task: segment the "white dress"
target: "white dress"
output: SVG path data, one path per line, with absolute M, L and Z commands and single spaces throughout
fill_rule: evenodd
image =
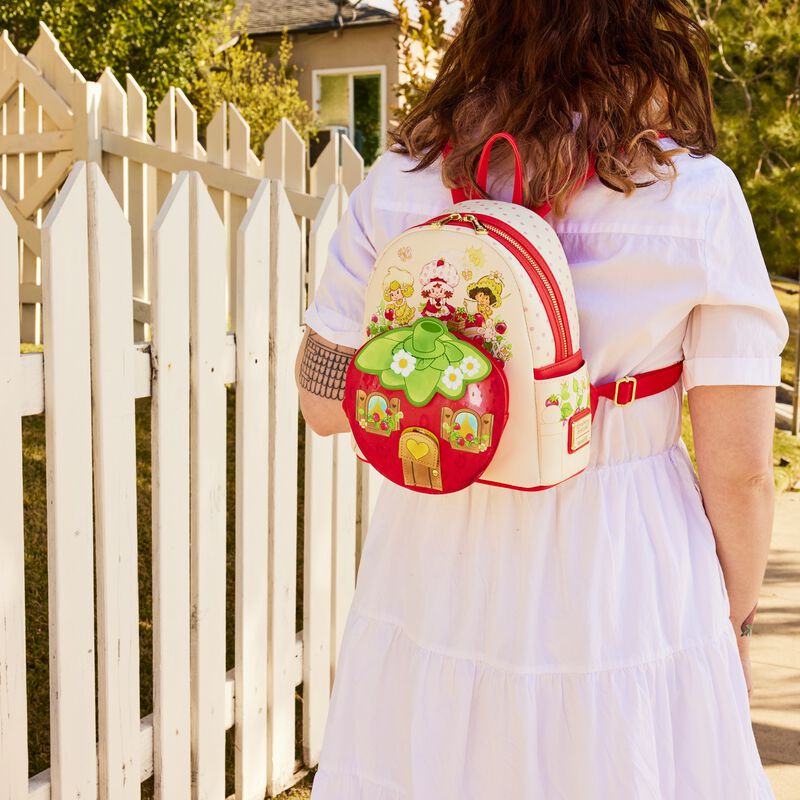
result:
M 681 385 L 623 408 L 601 399 L 593 424 L 592 461 L 585 473 L 547 491 L 523 492 L 477 484 L 447 496 L 424 495 L 384 481 L 363 549 L 353 603 L 346 621 L 319 766 L 312 788 L 312 800 L 766 800 L 775 797 L 759 761 L 721 566 L 692 465 L 680 436 Z M 676 158 L 680 175 L 671 188 L 662 182 L 625 198 L 592 179 L 574 201 L 566 219 L 552 220 L 570 261 L 579 309 L 581 344 L 594 384 L 685 360 L 684 389 L 701 384 L 777 384 L 788 327 L 771 289 L 747 205 L 733 172 L 714 156 Z M 452 202 L 435 165 L 421 173 L 405 172 L 414 164 L 406 157 L 388 152 L 353 193 L 347 213 L 334 238 L 321 284 L 305 318 L 308 325 L 335 343 L 361 345 L 365 286 L 377 252 L 400 231 L 439 213 Z M 510 200 L 505 184 L 491 193 Z

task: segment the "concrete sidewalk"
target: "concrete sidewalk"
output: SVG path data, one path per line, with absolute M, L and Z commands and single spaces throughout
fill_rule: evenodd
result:
M 754 625 L 751 652 L 753 691 L 751 695 L 751 714 L 758 747 L 777 800 L 798 800 L 800 796 L 800 492 L 784 493 L 778 498 L 770 556 Z

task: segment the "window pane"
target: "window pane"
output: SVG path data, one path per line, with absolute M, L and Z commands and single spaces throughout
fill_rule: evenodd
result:
M 319 76 L 320 83 L 319 106 L 319 121 L 320 127 L 335 125 L 346 126 L 349 130 L 350 124 L 349 76 L 345 74 Z
M 381 81 L 379 73 L 368 75 L 357 75 L 353 76 L 354 110 L 354 145 L 362 156 L 366 165 L 370 165 L 378 156 L 381 145 L 381 119 L 382 115 L 381 100 Z

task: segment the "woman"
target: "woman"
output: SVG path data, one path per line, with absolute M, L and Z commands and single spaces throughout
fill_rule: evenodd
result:
M 297 360 L 304 418 L 319 435 L 349 430 L 341 405 L 342 364 L 363 341 L 364 290 L 377 252 L 399 232 L 441 213 L 451 202 L 448 187 L 474 183 L 477 157 L 488 136 L 503 129 L 517 137 L 528 165 L 526 205 L 552 202 L 551 221 L 568 255 L 577 296 L 583 350 L 595 385 L 684 360 L 683 377 L 693 424 L 699 481 L 680 437 L 682 385 L 621 407 L 602 398 L 593 421 L 592 462 L 586 472 L 548 491 L 524 492 L 478 484 L 445 497 L 416 493 L 387 482 L 381 487 L 362 554 L 353 604 L 346 624 L 313 800 L 746 800 L 774 798 L 757 753 L 750 721 L 749 629 L 766 565 L 773 510 L 772 455 L 774 392 L 788 330 L 770 286 L 747 205 L 733 172 L 715 157 L 705 35 L 678 0 L 472 0 L 428 96 L 397 130 L 392 147 L 356 191 L 331 246 L 329 262 L 305 319 L 308 326 Z M 509 201 L 508 168 L 497 161 L 488 194 Z M 575 191 L 594 153 L 598 175 Z M 443 162 L 440 154 L 448 141 L 454 150 Z

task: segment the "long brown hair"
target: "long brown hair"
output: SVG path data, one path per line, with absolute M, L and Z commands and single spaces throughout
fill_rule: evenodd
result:
M 454 149 L 443 165 L 443 179 L 449 187 L 470 185 L 476 189 L 475 174 L 482 146 L 493 133 L 504 130 L 515 136 L 530 171 L 524 201 L 533 206 L 550 201 L 557 216 L 564 215 L 571 195 L 586 172 L 591 153 L 595 154 L 598 178 L 607 186 L 628 195 L 640 186 L 674 178 L 677 172 L 671 156 L 687 152 L 700 157 L 716 148 L 708 74 L 709 40 L 682 0 L 470 0 L 428 94 L 390 136 L 394 149 L 420 160 L 414 170 L 430 167 L 449 140 Z M 680 146 L 666 151 L 657 142 L 657 130 L 673 138 Z M 636 182 L 633 177 L 641 170 L 652 179 Z

